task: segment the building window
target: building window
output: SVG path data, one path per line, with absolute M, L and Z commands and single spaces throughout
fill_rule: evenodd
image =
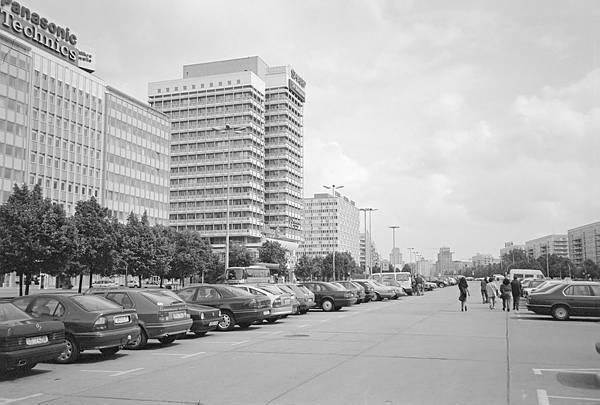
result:
M 160 94 L 161 93 L 161 89 L 157 89 L 157 93 Z

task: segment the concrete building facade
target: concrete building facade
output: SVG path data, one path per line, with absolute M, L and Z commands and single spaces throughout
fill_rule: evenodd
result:
M 510 253 L 515 250 L 521 250 L 525 251 L 525 245 L 523 244 L 516 244 L 511 241 L 507 242 L 505 242 L 505 247 L 500 249 L 500 258 L 501 258 L 505 255 Z
M 590 259 L 596 264 L 600 264 L 600 221 L 568 230 L 569 257 L 576 266 L 581 266 L 585 260 Z
M 449 247 L 441 247 L 437 255 L 437 259 L 436 268 L 437 272 L 442 275 L 446 274 L 450 274 L 455 271 L 452 258 L 452 253 Z
M 564 234 L 556 234 L 554 235 L 549 235 L 531 240 L 525 242 L 525 250 L 529 258 L 536 259 L 547 254 L 551 255 L 554 254 L 564 258 L 569 258 L 569 252 L 568 235 Z
M 299 248 L 299 254 L 310 256 L 325 256 L 333 252 L 349 252 L 358 265 L 360 261 L 359 210 L 354 201 L 336 192 L 336 196 L 326 193 L 316 194 L 311 198 L 304 198 L 303 240 Z

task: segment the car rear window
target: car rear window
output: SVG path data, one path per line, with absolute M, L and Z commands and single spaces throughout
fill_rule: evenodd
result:
M 11 303 L 0 303 L 0 322 L 5 321 L 12 321 L 32 319 L 32 318 L 13 304 Z
M 102 310 L 117 309 L 121 308 L 121 306 L 105 298 L 94 295 L 76 295 L 71 297 L 72 300 L 87 311 L 97 311 Z
M 284 293 L 285 292 L 278 287 L 279 286 L 261 284 L 258 287 L 271 293 L 276 295 Z
M 168 305 L 181 304 L 185 302 L 178 296 L 170 291 L 166 290 L 162 291 L 146 291 L 139 293 L 153 303 L 157 305 Z

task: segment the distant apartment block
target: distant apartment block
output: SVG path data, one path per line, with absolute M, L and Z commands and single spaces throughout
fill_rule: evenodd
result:
M 476 255 L 472 257 L 471 262 L 474 267 L 490 265 L 494 263 L 494 259 L 492 255 L 491 254 L 487 254 L 477 253 Z
M 324 256 L 333 252 L 349 252 L 358 265 L 360 261 L 359 211 L 354 201 L 336 192 L 335 196 L 328 193 L 314 194 L 313 198 L 304 198 L 303 238 L 298 251 L 300 255 L 315 256 Z
M 600 222 L 597 222 L 582 226 L 568 230 L 569 257 L 577 267 L 582 265 L 585 260 L 590 259 L 596 264 L 600 264 Z
M 525 251 L 525 245 L 521 244 L 515 244 L 511 241 L 507 242 L 505 242 L 505 247 L 500 249 L 500 258 L 501 258 L 505 255 L 510 253 L 515 250 L 521 250 Z
M 547 254 L 551 255 L 554 254 L 564 258 L 569 258 L 568 235 L 564 234 L 554 235 L 549 235 L 531 240 L 525 242 L 525 249 L 529 258 L 536 259 Z
M 403 264 L 403 257 L 400 248 L 396 247 L 397 248 L 392 248 L 392 250 L 390 254 L 390 262 L 394 268 L 398 269 L 402 269 Z

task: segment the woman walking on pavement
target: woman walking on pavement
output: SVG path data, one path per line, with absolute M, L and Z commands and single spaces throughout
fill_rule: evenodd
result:
M 495 309 L 495 305 L 496 297 L 499 295 L 498 290 L 496 286 L 493 281 L 493 277 L 490 277 L 486 286 L 486 291 L 488 299 L 489 305 L 490 310 L 491 310 Z
M 464 276 L 460 278 L 458 285 L 460 293 L 459 297 L 459 301 L 461 301 L 461 311 L 467 311 L 467 306 L 466 304 L 467 296 L 471 296 L 470 295 L 468 288 L 468 284 L 465 277 Z
M 505 278 L 502 283 L 500 287 L 500 292 L 502 300 L 503 306 L 503 312 L 506 308 L 506 311 L 510 311 L 511 299 L 512 294 L 512 290 L 509 279 Z

